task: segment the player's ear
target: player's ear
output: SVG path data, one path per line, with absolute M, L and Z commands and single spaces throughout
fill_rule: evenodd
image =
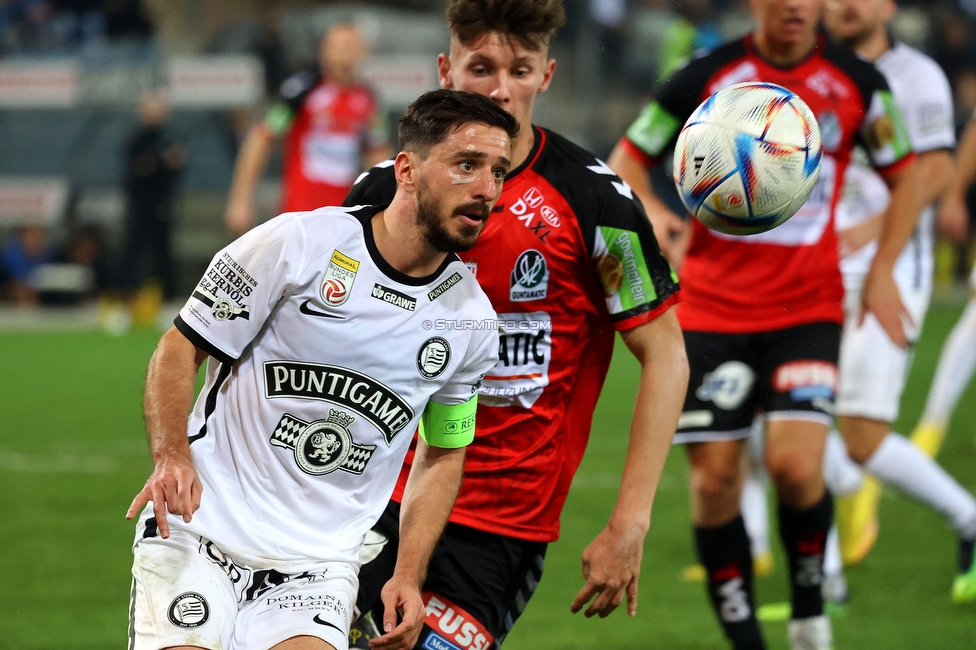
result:
M 402 187 L 405 191 L 412 192 L 416 186 L 418 169 L 419 158 L 416 154 L 406 151 L 402 151 L 397 154 L 394 163 L 394 167 L 395 177 L 398 187 Z
M 453 84 L 450 76 L 451 64 L 449 55 L 444 53 L 439 53 L 437 61 L 439 82 L 442 89 L 453 90 Z
M 538 90 L 537 89 L 537 94 L 541 94 L 547 90 L 551 85 L 556 67 L 556 59 L 550 58 L 545 61 L 543 77 L 543 81 Z

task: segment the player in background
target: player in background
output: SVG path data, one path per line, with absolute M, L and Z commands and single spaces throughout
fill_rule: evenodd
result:
M 974 266 L 969 281 L 973 292 L 963 313 L 944 344 L 922 416 L 912 435 L 912 441 L 934 458 L 941 447 L 953 411 L 976 370 L 976 266 Z M 969 225 L 970 216 L 967 206 L 967 194 L 976 176 L 976 113 L 973 114 L 962 135 L 958 149 L 955 171 L 950 181 L 939 211 L 940 226 L 957 241 L 965 240 Z
M 830 621 L 823 613 L 821 589 L 823 555 L 834 508 L 823 481 L 822 458 L 836 390 L 843 293 L 832 214 L 855 143 L 866 145 L 873 163 L 891 187 L 893 199 L 884 219 L 877 253 L 865 281 L 862 310 L 873 313 L 896 345 L 907 345 L 901 319 L 906 312 L 891 274 L 894 263 L 912 232 L 921 207 L 914 157 L 900 115 L 882 75 L 870 64 L 829 42 L 818 30 L 823 0 L 752 0 L 757 25 L 754 32 L 696 59 L 673 75 L 616 146 L 609 165 L 636 190 L 655 223 L 681 223 L 654 195 L 647 181 L 647 169 L 670 149 L 683 123 L 704 99 L 725 86 L 748 81 L 774 82 L 796 92 L 810 107 L 820 123 L 824 152 L 818 185 L 805 205 L 786 223 L 765 233 L 743 237 L 720 235 L 695 222 L 690 245 L 680 271 L 684 297 L 678 311 L 691 366 L 691 381 L 675 441 L 688 444 L 696 547 L 707 574 L 709 596 L 726 634 L 736 649 L 765 647 L 755 615 L 752 593 L 752 561 L 749 541 L 740 513 L 743 448 L 757 407 L 765 413 L 767 432 L 765 458 L 779 501 L 779 527 L 789 561 L 793 616 L 787 627 L 793 649 L 824 649 L 832 647 Z
M 910 358 L 909 350 L 894 345 L 870 314 L 859 324 L 858 306 L 864 278 L 875 250 L 882 216 L 890 199 L 885 183 L 870 167 L 860 150 L 846 173 L 844 192 L 838 206 L 836 223 L 845 289 L 845 321 L 840 354 L 840 379 L 837 404 L 838 425 L 846 443 L 846 452 L 836 452 L 844 447 L 829 446 L 825 459 L 825 481 L 838 501 L 841 551 L 828 553 L 825 571 L 828 580 L 842 581 L 840 557 L 848 564 L 859 563 L 877 538 L 877 514 L 880 485 L 875 476 L 946 515 L 959 537 L 959 573 L 953 586 L 953 598 L 962 601 L 976 599 L 976 572 L 972 571 L 972 551 L 976 530 L 976 500 L 944 470 L 890 428 L 896 418 Z M 934 61 L 906 44 L 892 41 L 886 28 L 898 10 L 893 0 L 827 0 L 824 25 L 831 36 L 877 66 L 889 82 L 893 96 L 903 114 L 908 134 L 916 153 L 926 205 L 915 231 L 895 264 L 895 278 L 912 320 L 908 329 L 911 342 L 917 339 L 931 296 L 935 210 L 933 205 L 948 185 L 953 169 L 951 150 L 955 144 L 952 97 L 948 80 Z M 759 499 L 742 508 L 745 519 L 763 516 Z M 840 599 L 846 590 L 839 583 L 825 590 Z M 861 478 L 848 456 L 871 473 Z
M 522 128 L 513 150 L 513 166 L 491 220 L 476 246 L 463 256 L 499 314 L 501 333 L 500 362 L 482 382 L 475 440 L 466 453 L 463 484 L 444 535 L 433 555 L 425 587 L 428 616 L 421 647 L 499 648 L 540 580 L 547 544 L 558 539 L 560 513 L 589 438 L 594 408 L 609 366 L 616 329 L 642 366 L 620 490 L 607 526 L 583 551 L 583 584 L 570 609 L 606 617 L 626 598 L 628 614 L 635 615 L 643 544 L 649 528 L 653 499 L 674 431 L 687 382 L 687 364 L 674 311 L 678 286 L 671 270 L 659 252 L 650 224 L 628 187 L 599 159 L 554 132 L 531 125 L 534 98 L 549 87 L 557 62 L 547 57 L 549 39 L 565 19 L 560 0 L 453 0 L 446 11 L 452 34 L 450 52 L 437 58 L 442 87 L 482 93 L 517 118 Z M 378 588 L 388 578 L 397 545 L 400 490 L 372 535 L 375 552 L 364 555 L 359 606 L 364 613 L 373 609 Z M 366 173 L 347 199 L 347 204 L 383 204 L 395 189 L 388 165 Z
M 234 172 L 225 218 L 229 230 L 236 236 L 244 233 L 255 224 L 254 190 L 260 179 L 275 141 L 284 138 L 284 163 L 281 206 L 281 212 L 305 211 L 324 206 L 340 205 L 361 169 L 367 168 L 391 156 L 385 118 L 372 91 L 357 80 L 358 71 L 367 53 L 359 31 L 353 24 L 340 23 L 329 27 L 321 42 L 319 54 L 321 73 L 308 71 L 295 74 L 282 83 L 279 96 L 262 122 L 253 125 L 241 146 Z
M 448 319 L 494 320 L 495 314 L 481 288 L 454 253 L 472 247 L 500 194 L 518 124 L 511 116 L 477 94 L 436 91 L 417 99 L 400 122 L 401 151 L 393 162 L 398 190 L 388 207 L 331 208 L 285 214 L 258 227 L 220 251 L 150 360 L 145 401 L 147 429 L 155 470 L 126 513 L 130 519 L 144 506 L 135 538 L 129 648 L 337 649 L 345 649 L 357 591 L 358 558 L 364 535 L 383 511 L 421 417 L 425 424 L 403 502 L 400 551 L 391 580 L 383 587 L 385 649 L 412 648 L 425 616 L 420 588 L 429 554 L 446 521 L 460 481 L 464 449 L 473 436 L 478 383 L 499 357 L 495 330 L 430 331 L 423 323 Z M 192 405 L 197 369 L 208 358 L 205 388 Z M 405 354 L 390 353 L 391 337 Z

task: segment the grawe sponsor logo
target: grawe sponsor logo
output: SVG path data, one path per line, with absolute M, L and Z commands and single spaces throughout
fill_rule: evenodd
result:
M 376 283 L 371 293 L 372 297 L 383 301 L 387 303 L 411 312 L 415 311 L 417 301 L 412 297 L 392 289 Z

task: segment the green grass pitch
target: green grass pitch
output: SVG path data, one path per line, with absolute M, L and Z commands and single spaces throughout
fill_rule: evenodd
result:
M 122 515 L 151 470 L 143 430 L 140 402 L 145 368 L 159 333 L 137 330 L 119 339 L 96 333 L 0 333 L 0 649 L 121 648 L 125 645 L 133 527 Z M 701 585 L 680 582 L 680 570 L 694 560 L 690 539 L 685 457 L 679 448 L 670 455 L 657 499 L 645 550 L 638 616 L 630 620 L 622 610 L 605 619 L 588 619 L 569 613 L 569 605 L 581 584 L 579 554 L 604 525 L 616 495 L 638 366 L 620 345 L 595 420 L 591 442 L 563 515 L 563 537 L 550 547 L 543 582 L 504 646 L 509 650 L 669 648 L 726 649 Z M 976 606 L 954 606 L 949 599 L 955 552 L 954 535 L 938 515 L 888 490 L 882 502 L 880 539 L 863 564 L 847 571 L 851 594 L 847 616 L 835 621 L 836 648 L 928 649 L 976 648 Z M 941 344 L 959 313 L 959 308 L 935 306 L 918 347 L 897 430 L 907 432 L 920 413 Z M 970 490 L 976 489 L 976 403 L 972 387 L 962 398 L 939 461 Z M 787 591 L 781 556 L 773 576 L 757 581 L 759 602 L 784 601 Z M 784 624 L 764 625 L 770 648 L 786 648 Z

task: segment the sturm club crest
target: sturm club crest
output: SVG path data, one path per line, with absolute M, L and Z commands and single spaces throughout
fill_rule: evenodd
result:
M 270 440 L 272 445 L 292 450 L 297 464 L 305 473 L 316 476 L 327 474 L 339 469 L 361 475 L 376 448 L 376 446 L 355 444 L 348 429 L 356 418 L 338 409 L 330 408 L 327 419 L 308 423 L 290 414 L 284 413 Z
M 544 299 L 547 295 L 549 272 L 546 260 L 542 253 L 534 249 L 530 249 L 523 252 L 517 259 L 510 278 L 510 301 L 515 302 L 521 302 Z
M 175 626 L 183 628 L 194 628 L 199 627 L 207 623 L 210 617 L 209 606 L 206 600 L 201 594 L 194 592 L 186 592 L 176 597 L 168 608 L 168 619 Z
M 423 377 L 429 380 L 434 379 L 442 374 L 449 364 L 451 353 L 450 347 L 447 341 L 441 337 L 432 337 L 426 341 L 421 347 L 417 356 L 417 364 L 418 370 Z
M 335 249 L 323 277 L 320 289 L 320 295 L 325 305 L 337 307 L 345 303 L 348 299 L 356 277 L 360 263 L 356 260 L 347 256 Z

